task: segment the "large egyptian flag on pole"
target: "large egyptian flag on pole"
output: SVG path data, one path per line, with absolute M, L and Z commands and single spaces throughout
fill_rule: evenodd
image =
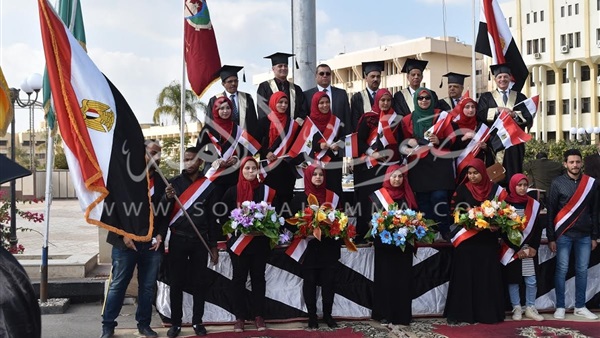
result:
M 50 85 L 56 114 L 72 179 L 87 222 L 139 241 L 147 241 L 151 238 L 153 227 L 153 218 L 150 207 L 150 199 L 146 171 L 144 139 L 138 122 L 124 98 L 108 79 L 103 75 L 46 0 L 39 0 L 40 25 Z
M 188 79 L 195 94 L 201 97 L 204 92 L 218 77 L 216 74 L 221 67 L 221 63 L 214 30 L 212 25 L 206 0 L 185 0 L 185 12 L 184 35 L 185 61 L 187 68 Z
M 11 102 L 10 90 L 6 81 L 1 66 L 0 68 L 0 137 L 5 137 L 6 133 L 8 127 L 12 121 L 13 115 L 13 106 Z
M 513 90 L 520 91 L 524 85 L 529 74 L 527 67 L 517 46 L 513 38 L 505 18 L 501 10 L 497 0 L 482 0 L 479 29 L 475 46 L 475 51 L 491 57 L 493 65 L 506 63 L 510 63 L 510 66 L 514 82 L 512 86 Z

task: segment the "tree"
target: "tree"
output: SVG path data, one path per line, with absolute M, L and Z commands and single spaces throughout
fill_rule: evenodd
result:
M 154 112 L 153 118 L 153 122 L 158 124 L 163 116 L 171 119 L 176 124 L 180 124 L 181 90 L 181 85 L 174 81 L 162 90 L 157 98 L 157 107 Z M 198 110 L 200 110 L 203 115 L 206 111 L 206 104 L 200 101 L 198 97 L 194 94 L 192 90 L 186 90 L 185 100 L 186 104 L 185 109 L 185 114 L 192 122 L 196 122 L 200 121 L 198 117 Z

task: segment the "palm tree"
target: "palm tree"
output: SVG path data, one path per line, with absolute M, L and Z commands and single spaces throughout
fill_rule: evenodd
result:
M 154 112 L 153 119 L 153 123 L 159 123 L 162 116 L 165 116 L 171 119 L 174 123 L 179 124 L 180 120 L 181 94 L 181 85 L 174 80 L 170 85 L 166 87 L 162 90 L 157 98 L 157 104 L 158 106 Z M 198 109 L 200 109 L 202 114 L 206 112 L 206 104 L 200 101 L 193 91 L 188 89 L 186 92 L 186 96 L 185 100 L 186 104 L 185 109 L 185 114 L 189 117 L 191 121 L 196 122 L 200 121 L 198 117 Z

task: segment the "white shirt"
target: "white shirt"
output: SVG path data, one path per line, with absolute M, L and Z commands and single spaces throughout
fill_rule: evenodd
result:
M 319 85 L 317 85 L 318 92 L 319 91 L 323 91 L 324 89 L 328 90 L 326 92 L 329 97 L 330 101 L 330 108 L 332 112 L 333 110 L 333 101 L 332 96 L 331 85 L 330 85 L 327 87 L 322 87 Z

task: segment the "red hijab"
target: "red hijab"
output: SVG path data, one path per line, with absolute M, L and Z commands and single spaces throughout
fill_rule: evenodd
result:
M 414 209 L 418 207 L 415 199 L 414 194 L 408 182 L 408 178 L 407 173 L 408 169 L 407 166 L 395 164 L 387 168 L 385 175 L 385 178 L 383 182 L 383 187 L 389 192 L 392 199 L 397 200 L 404 199 L 406 202 L 409 208 Z M 401 186 L 397 187 L 392 186 L 390 179 L 392 174 L 398 170 L 402 171 L 403 179 Z
M 244 158 L 243 157 L 239 170 L 237 188 L 237 197 L 236 201 L 239 206 L 242 202 L 247 201 L 252 201 L 254 196 L 254 191 L 259 185 L 258 177 L 250 181 L 244 178 L 243 169 L 245 165 L 249 160 L 255 163 L 258 170 L 259 164 L 252 156 L 248 156 Z
M 327 192 L 325 181 L 326 176 L 325 175 L 325 171 L 322 167 L 315 163 L 313 163 L 304 169 L 304 186 L 306 195 L 308 196 L 312 194 L 316 197 L 320 205 L 326 202 L 326 190 Z M 319 186 L 314 185 L 312 182 L 312 177 L 314 172 L 317 168 L 321 169 L 323 173 L 323 183 Z
M 388 89 L 382 88 L 384 89 L 379 89 L 376 94 L 374 99 L 374 103 L 371 110 L 379 114 L 380 120 L 383 116 L 387 115 L 391 115 L 394 111 L 391 105 L 388 110 L 384 111 L 383 112 L 379 106 L 379 102 L 381 98 L 385 95 L 389 95 L 392 100 L 394 98 L 393 97 L 391 93 Z
M 329 112 L 325 114 L 320 111 L 318 105 L 321 98 L 326 97 L 330 100 L 329 96 L 326 92 L 318 91 L 313 95 L 311 103 L 310 114 L 309 116 L 321 133 L 324 133 L 331 118 L 332 114 L 331 109 L 329 109 Z
M 474 199 L 480 202 L 487 200 L 490 194 L 493 187 L 493 184 L 489 177 L 487 173 L 485 164 L 481 159 L 475 158 L 470 161 L 467 166 L 466 170 L 471 167 L 477 170 L 481 174 L 482 178 L 480 182 L 476 184 L 472 183 L 468 178 L 468 175 L 465 175 L 466 184 L 464 183 L 467 188 L 471 193 Z
M 528 198 L 527 194 L 523 195 L 516 194 L 516 188 L 519 182 L 524 179 L 529 185 L 529 181 L 527 176 L 521 173 L 516 173 L 518 174 L 513 175 L 510 180 L 508 185 L 509 191 L 510 191 L 508 195 L 505 199 L 508 203 L 513 203 L 522 204 L 527 203 Z
M 212 110 L 212 114 L 213 120 L 216 126 L 219 127 L 214 129 L 224 137 L 227 138 L 230 136 L 233 128 L 233 122 L 230 114 L 229 118 L 225 119 L 221 118 L 218 111 L 220 106 L 225 102 L 228 104 L 233 112 L 233 105 L 231 101 L 227 97 L 223 96 L 216 99 L 213 105 Z
M 458 110 L 460 118 L 457 122 L 460 129 L 465 128 L 471 130 L 475 130 L 477 126 L 476 113 L 473 117 L 468 117 L 464 114 L 464 110 L 465 106 L 469 103 L 475 103 L 475 110 L 477 107 L 477 102 L 469 97 L 465 97 L 459 101 L 458 105 L 456 106 L 454 110 Z
M 269 115 L 269 119 L 271 122 L 269 132 L 269 147 L 273 145 L 276 139 L 280 137 L 287 123 L 288 117 L 287 112 L 279 113 L 276 108 L 276 104 L 283 98 L 288 98 L 286 94 L 282 90 L 277 92 L 273 93 L 269 101 L 269 107 L 271 111 Z

